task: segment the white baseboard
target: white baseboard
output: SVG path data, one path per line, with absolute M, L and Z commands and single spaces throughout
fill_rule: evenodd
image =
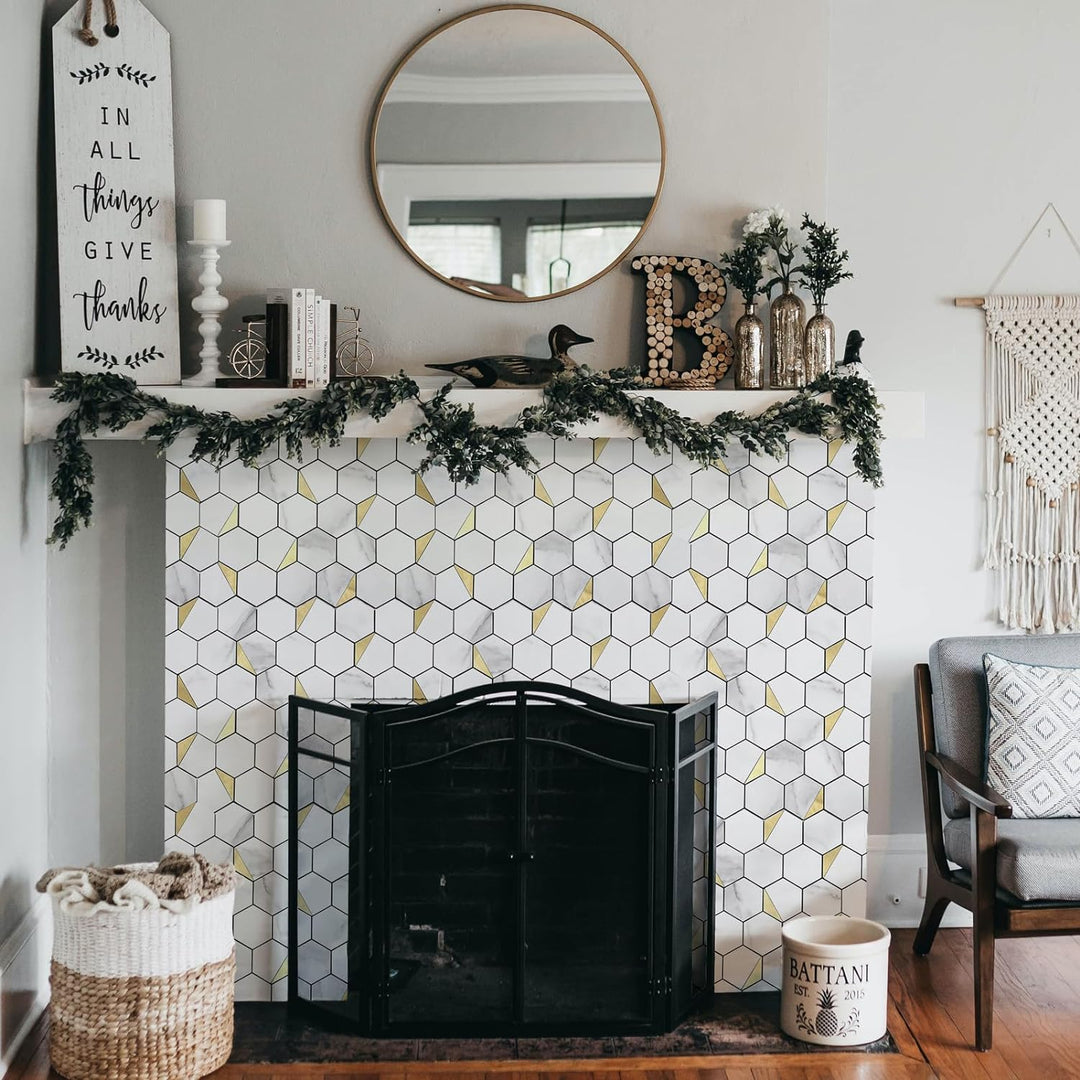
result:
M 7 939 L 0 943 L 0 1075 L 4 1074 L 11 1064 L 20 1045 L 40 1016 L 49 999 L 49 966 L 52 944 L 52 920 L 48 897 L 40 896 Z
M 921 919 L 925 899 L 919 895 L 919 885 L 927 864 L 926 840 L 924 834 L 880 834 L 868 836 L 867 874 L 868 882 L 868 917 L 887 926 L 897 928 L 917 927 Z M 971 913 L 953 904 L 948 909 L 942 923 L 943 927 L 970 927 L 972 923 Z

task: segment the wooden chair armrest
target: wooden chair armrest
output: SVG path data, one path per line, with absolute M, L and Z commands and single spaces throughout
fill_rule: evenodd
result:
M 1009 802 L 972 773 L 947 756 L 926 752 L 925 761 L 938 772 L 943 782 L 955 793 L 977 809 L 999 818 L 1012 818 L 1012 808 Z

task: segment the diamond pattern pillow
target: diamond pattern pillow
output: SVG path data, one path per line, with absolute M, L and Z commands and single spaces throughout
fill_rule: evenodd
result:
M 1016 818 L 1080 817 L 1080 669 L 1063 668 L 1023 664 L 987 654 L 983 657 L 988 689 L 988 716 L 986 770 L 987 783 L 1010 801 Z

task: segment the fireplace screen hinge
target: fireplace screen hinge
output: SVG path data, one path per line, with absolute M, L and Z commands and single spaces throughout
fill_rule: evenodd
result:
M 670 977 L 662 977 L 651 980 L 649 984 L 649 994 L 653 997 L 665 997 L 670 995 L 672 990 L 672 981 Z
M 651 770 L 650 778 L 653 783 L 660 784 L 666 783 L 668 779 L 666 767 L 662 765 L 658 765 Z

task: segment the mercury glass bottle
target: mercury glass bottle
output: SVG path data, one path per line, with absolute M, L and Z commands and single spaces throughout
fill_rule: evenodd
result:
M 805 306 L 802 300 L 791 291 L 790 285 L 785 285 L 783 294 L 772 303 L 770 313 L 771 387 L 782 389 L 792 389 L 804 386 L 806 382 L 806 374 L 804 356 L 805 330 Z
M 735 327 L 735 384 L 738 389 L 761 389 L 764 385 L 764 324 L 757 315 L 752 302 L 747 302 L 744 314 L 737 321 Z
M 805 336 L 805 359 L 806 381 L 811 382 L 821 376 L 835 372 L 835 327 L 833 321 L 824 313 L 824 305 L 817 305 L 815 313 L 807 322 Z

